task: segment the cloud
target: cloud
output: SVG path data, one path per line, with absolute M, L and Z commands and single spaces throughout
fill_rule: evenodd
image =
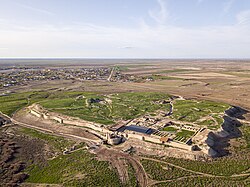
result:
M 30 10 L 34 12 L 41 13 L 39 14 L 51 15 L 49 16 L 54 15 L 56 14 L 52 12 L 44 9 L 33 7 L 25 4 L 15 3 L 16 5 L 28 10 Z
M 247 10 L 240 12 L 236 17 L 239 25 L 243 25 L 248 26 L 250 25 L 250 10 Z
M 235 1 L 236 0 L 227 0 L 224 4 L 223 10 L 223 14 L 227 14 L 229 12 L 233 5 Z
M 250 44 L 250 28 L 241 25 L 249 23 L 250 11 L 246 10 L 237 15 L 237 22 L 233 25 L 198 27 L 192 28 L 162 25 L 157 25 L 153 26 L 140 24 L 136 27 L 130 28 L 121 28 L 113 26 L 106 26 L 96 25 L 89 23 L 79 23 L 64 25 L 43 25 L 38 23 L 31 25 L 24 25 L 17 22 L 7 22 L 0 24 L 0 42 L 3 47 L 12 50 L 0 50 L 0 57 L 83 57 L 110 58 L 114 57 L 121 58 L 231 58 L 250 58 L 249 50 Z
M 149 13 L 148 11 L 150 17 L 155 20 L 158 24 L 164 24 L 169 16 L 169 13 L 166 7 L 166 2 L 163 0 L 157 0 L 158 6 L 159 4 L 160 9 L 150 10 L 149 9 Z

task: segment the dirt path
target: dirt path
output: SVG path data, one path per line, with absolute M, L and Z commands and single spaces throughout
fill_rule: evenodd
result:
M 135 174 L 138 182 L 141 187 L 146 187 L 148 184 L 148 178 L 146 172 L 145 172 L 143 167 L 139 161 L 134 157 L 130 156 L 130 155 L 125 153 L 119 152 L 113 149 L 110 149 L 103 147 L 101 148 L 95 152 L 100 159 L 103 160 L 109 161 L 112 165 L 113 167 L 117 169 L 120 179 L 123 183 L 126 183 L 129 179 L 126 162 L 130 163 L 134 169 L 135 170 Z
M 113 67 L 109 76 L 107 80 L 110 81 L 111 81 L 113 75 L 115 70 L 115 67 Z
M 185 176 L 177 178 L 165 180 L 163 181 L 153 181 L 148 184 L 148 186 L 152 186 L 157 184 L 164 183 L 168 182 L 177 181 L 189 178 L 195 178 L 198 176 L 196 175 L 192 175 L 190 176 Z
M 196 175 L 191 175 L 189 176 L 185 176 L 177 178 L 171 179 L 160 181 L 153 181 L 148 184 L 148 186 L 152 186 L 157 184 L 169 182 L 173 182 L 174 180 L 174 182 L 185 179 L 193 178 L 197 178 L 198 176 Z M 249 173 L 248 175 L 244 174 L 245 175 L 236 175 L 234 176 L 235 175 L 231 176 L 234 177 L 246 176 L 250 175 Z M 206 176 L 201 176 L 199 175 L 199 177 L 208 177 Z M 224 176 L 216 176 L 221 178 Z
M 21 114 L 16 113 L 12 118 L 8 117 L 12 122 L 12 123 L 25 127 L 37 130 L 42 132 L 49 133 L 54 135 L 61 136 L 66 138 L 75 139 L 86 142 L 90 142 L 99 143 L 100 139 L 93 134 L 79 127 L 71 126 L 64 126 L 57 123 L 54 123 L 49 121 L 43 120 L 43 122 L 38 119 L 37 118 L 25 113 L 19 113 Z
M 213 174 L 204 173 L 196 171 L 191 170 L 177 165 L 173 164 L 169 162 L 164 161 L 151 158 L 145 157 L 140 157 L 143 159 L 149 160 L 162 163 L 167 164 L 171 166 L 176 167 L 176 168 L 184 170 L 195 174 L 200 175 L 207 177 L 221 178 L 234 177 L 249 176 L 250 176 L 250 173 L 246 173 L 236 174 L 229 176 L 211 175 Z
M 148 179 L 147 174 L 144 169 L 140 162 L 136 159 L 130 156 L 129 159 L 129 161 L 132 165 L 135 170 L 136 174 L 137 181 L 138 181 L 141 187 L 145 187 L 148 186 Z

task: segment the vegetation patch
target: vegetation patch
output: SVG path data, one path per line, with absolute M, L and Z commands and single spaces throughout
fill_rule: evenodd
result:
M 38 162 L 36 162 L 26 168 L 25 171 L 29 176 L 26 182 L 33 183 L 56 184 L 63 184 L 63 186 L 115 186 L 121 186 L 120 181 L 115 169 L 114 170 L 108 162 L 102 161 L 98 161 L 94 155 L 81 148 L 86 144 L 80 142 L 75 148 L 80 150 L 76 150 L 64 156 L 60 151 L 60 155 L 51 160 L 47 160 L 46 164 L 42 164 Z M 75 142 L 67 140 L 63 138 L 47 134 L 30 129 L 26 128 L 21 128 L 21 132 L 31 137 L 40 139 L 44 141 L 57 150 L 63 150 L 66 148 L 73 146 Z
M 186 170 L 179 169 L 175 167 L 171 166 L 167 164 L 161 163 L 158 162 L 145 159 L 142 159 L 141 162 L 145 170 L 151 179 L 156 180 L 163 181 L 161 180 L 175 179 L 180 177 L 187 176 L 191 175 L 190 172 L 184 171 Z
M 174 133 L 178 131 L 178 129 L 174 127 L 168 126 L 170 127 L 165 127 L 161 130 L 164 131 L 170 132 Z
M 166 73 L 166 74 L 173 73 L 181 73 L 193 71 L 197 71 L 196 70 L 190 69 L 174 69 L 170 70 L 166 70 L 159 72 L 163 74 Z
M 151 113 L 159 109 L 166 110 L 170 109 L 168 104 L 158 104 L 153 101 L 162 100 L 168 100 L 170 96 L 166 94 L 158 93 L 123 93 L 106 95 L 91 93 L 83 93 L 83 92 L 76 95 L 71 95 L 67 94 L 63 95 L 56 95 L 48 97 L 46 100 L 40 102 L 40 104 L 51 111 L 62 113 L 66 115 L 77 117 L 85 120 L 92 121 L 105 124 L 111 124 L 118 120 L 127 120 L 135 118 L 147 113 Z M 81 97 L 76 100 L 77 96 L 83 95 L 85 97 Z
M 169 100 L 171 96 L 163 93 L 140 92 L 136 92 L 112 94 L 107 95 L 89 92 L 66 91 L 46 92 L 35 92 L 30 92 L 11 94 L 7 96 L 0 96 L 0 111 L 8 115 L 12 115 L 16 111 L 25 106 L 31 105 L 33 103 L 38 103 L 49 110 L 71 116 L 80 118 L 89 121 L 105 124 L 112 124 L 120 120 L 128 120 L 147 114 L 153 113 L 159 110 L 168 111 L 171 105 L 167 104 L 160 104 L 155 101 L 162 100 Z M 194 122 L 194 123 L 202 117 L 211 116 L 221 125 L 223 121 L 221 114 L 231 106 L 221 103 L 209 101 L 183 100 L 175 100 L 174 105 L 174 110 L 171 118 L 187 122 Z M 216 128 L 219 126 L 214 126 L 210 120 L 202 122 L 197 122 L 197 124 L 212 126 L 212 128 Z
M 195 122 L 199 119 L 203 117 L 208 116 L 212 114 L 217 116 L 221 113 L 222 113 L 230 107 L 230 105 L 222 103 L 214 102 L 210 101 L 206 101 L 186 100 L 176 100 L 174 103 L 174 109 L 173 114 L 171 117 L 178 120 L 189 122 Z
M 114 169 L 112 169 L 108 162 L 102 161 L 98 161 L 95 156 L 89 153 L 85 150 L 80 150 L 67 155 L 61 155 L 52 160 L 49 160 L 47 166 L 43 167 L 40 167 L 34 164 L 25 170 L 29 173 L 29 177 L 25 182 L 38 183 L 62 184 L 65 186 L 109 186 L 119 186 L 121 185 L 117 174 Z
M 127 167 L 128 169 L 128 173 L 129 179 L 128 183 L 123 186 L 132 187 L 138 187 L 139 184 L 138 183 L 135 173 L 136 172 L 132 165 L 131 165 L 129 162 Z
M 23 93 L 18 93 L 12 94 L 5 96 L 0 96 L 0 111 L 5 114 L 10 116 L 15 112 L 20 109 L 28 105 L 33 103 L 44 99 L 47 97 L 49 93 L 45 92 L 27 92 Z
M 250 150 L 250 126 L 246 124 L 243 124 L 240 128 L 240 129 L 242 132 L 243 136 L 242 137 L 245 141 L 245 150 L 246 148 L 249 152 Z
M 176 133 L 176 136 L 185 137 L 186 138 L 190 138 L 195 132 L 182 129 L 180 131 Z
M 205 162 L 191 160 L 183 159 L 172 158 L 170 157 L 163 159 L 165 161 L 182 167 L 191 170 L 204 173 L 216 175 L 221 176 L 229 176 L 235 174 L 239 174 L 249 169 L 250 161 L 248 158 L 250 154 L 247 154 L 243 155 L 239 155 L 232 157 L 225 157 L 214 159 L 213 161 L 209 161 Z
M 63 151 L 64 149 L 68 147 L 73 146 L 74 142 L 72 141 L 67 140 L 61 137 L 55 136 L 48 134 L 37 131 L 32 129 L 26 128 L 23 127 L 20 131 L 25 134 L 34 138 L 36 138 L 40 139 L 44 141 L 50 145 L 52 145 L 55 149 L 59 151 Z
M 218 186 L 222 187 L 241 186 L 249 186 L 250 183 L 249 180 L 240 180 L 225 178 L 207 177 L 202 176 L 199 176 L 195 177 L 191 177 L 183 178 L 179 180 L 175 180 L 167 182 L 164 182 L 154 185 L 154 187 L 167 187 L 165 186 L 172 187 L 184 186 L 187 187 L 192 187 L 211 186 Z
M 165 75 L 155 74 L 153 74 L 153 75 L 145 77 L 143 78 L 145 79 L 160 80 L 182 80 L 182 78 L 173 77 Z

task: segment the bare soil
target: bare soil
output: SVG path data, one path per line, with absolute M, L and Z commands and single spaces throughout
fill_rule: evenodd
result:
M 95 152 L 97 155 L 99 159 L 109 161 L 112 165 L 113 167 L 117 169 L 119 175 L 122 182 L 125 183 L 127 182 L 129 178 L 128 177 L 127 166 L 126 162 L 130 163 L 134 169 L 138 184 L 142 187 L 146 187 L 148 183 L 148 178 L 146 173 L 138 158 L 134 156 L 132 157 L 131 155 L 117 151 L 113 149 L 110 149 L 102 147 Z
M 46 149 L 45 142 L 37 139 L 33 139 L 23 134 L 18 130 L 20 130 L 18 126 L 10 126 L 1 128 L 0 133 L 0 167 L 1 165 L 0 179 L 1 183 L 0 186 L 8 186 L 12 187 L 17 186 L 25 180 L 29 176 L 23 172 L 25 168 L 33 163 L 38 163 L 42 165 L 46 164 L 47 160 L 53 153 L 49 148 Z

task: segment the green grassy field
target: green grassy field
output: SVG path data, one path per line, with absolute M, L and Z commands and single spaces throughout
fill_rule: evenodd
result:
M 12 115 L 16 111 L 23 107 L 31 104 L 37 102 L 43 106 L 51 111 L 59 112 L 68 115 L 81 118 L 85 120 L 97 122 L 105 124 L 111 124 L 118 120 L 122 119 L 126 120 L 134 118 L 147 113 L 153 112 L 159 109 L 168 110 L 170 105 L 162 105 L 154 103 L 154 101 L 164 99 L 168 100 L 170 96 L 166 94 L 156 93 L 124 93 L 114 94 L 107 97 L 105 95 L 87 92 L 27 92 L 23 93 L 12 94 L 8 96 L 0 96 L 0 111 L 8 115 Z M 90 103 L 91 99 L 100 99 L 102 102 Z M 107 98 L 110 102 L 104 100 Z
M 235 156 L 230 156 L 219 158 L 209 161 L 204 162 L 184 159 L 167 157 L 163 158 L 153 157 L 160 161 L 164 161 L 165 163 L 158 162 L 145 159 L 148 162 L 142 161 L 142 162 L 145 169 L 151 178 L 160 181 L 162 181 L 153 186 L 185 186 L 189 187 L 196 186 L 242 186 L 250 186 L 249 174 L 250 176 L 249 169 L 250 164 L 249 157 L 249 150 L 244 149 L 244 150 L 241 149 L 241 152 L 236 152 Z M 172 181 L 172 174 L 167 173 L 167 178 L 166 178 L 160 176 L 164 176 L 165 168 L 161 168 L 164 166 L 164 165 L 173 164 L 182 168 L 178 168 L 174 174 L 175 178 Z M 207 176 L 207 174 L 213 175 L 215 176 Z M 189 173 L 186 176 L 185 172 Z M 189 170 L 190 171 L 185 171 L 185 169 Z M 198 174 L 194 172 L 200 172 Z M 242 155 L 242 150 L 244 153 Z M 161 174 L 158 176 L 157 174 Z
M 28 104 L 28 102 L 27 98 L 29 94 L 30 93 L 26 93 L 24 94 L 12 94 L 9 96 L 1 96 L 0 99 L 0 111 L 8 115 L 10 115 L 20 108 L 23 107 Z
M 68 186 L 72 187 L 77 186 L 121 186 L 119 178 L 115 169 L 111 167 L 109 163 L 105 161 L 98 161 L 95 155 L 90 153 L 84 149 L 80 149 L 67 155 L 62 155 L 62 150 L 63 150 L 72 146 L 75 145 L 75 141 L 70 141 L 63 138 L 44 133 L 34 130 L 25 128 L 21 128 L 20 131 L 21 133 L 33 138 L 39 139 L 43 141 L 51 147 L 49 148 L 58 152 L 59 156 L 49 160 L 44 164 L 38 162 L 28 166 L 25 171 L 29 176 L 25 182 L 32 183 L 59 184 L 63 184 L 63 186 Z M 86 144 L 80 143 L 76 148 L 81 148 Z
M 216 175 L 221 176 L 229 176 L 235 174 L 239 174 L 243 172 L 248 170 L 250 165 L 249 154 L 245 154 L 247 155 L 241 155 L 233 157 L 226 157 L 218 158 L 212 161 L 203 162 L 183 159 L 171 158 L 170 157 L 163 159 L 163 160 L 188 169 L 199 172 Z
M 176 100 L 174 103 L 174 109 L 173 113 L 172 118 L 177 119 L 182 121 L 191 122 L 195 122 L 199 119 L 206 116 L 211 115 L 219 116 L 217 115 L 225 112 L 224 111 L 230 107 L 230 105 L 222 103 L 214 102 L 210 101 L 206 101 L 186 100 Z M 221 123 L 220 119 L 219 121 L 218 119 L 218 123 Z M 217 118 L 214 119 L 217 120 Z
M 154 75 L 144 77 L 144 79 L 150 78 L 154 80 L 183 80 L 181 78 L 173 77 L 165 75 L 156 74 L 152 74 Z
M 174 132 L 174 133 L 178 131 L 178 129 L 174 127 L 168 126 L 170 127 L 165 127 L 161 130 L 163 131 L 172 132 Z
M 125 183 L 123 186 L 126 187 L 138 187 L 139 185 L 135 174 L 135 170 L 129 162 L 128 165 L 127 170 L 128 172 L 129 180 L 126 185 Z
M 184 178 L 180 180 L 175 180 L 167 182 L 163 182 L 152 186 L 157 187 L 181 187 L 201 187 L 205 186 L 222 187 L 232 187 L 237 186 L 246 187 L 250 185 L 250 181 L 248 179 L 246 180 L 240 179 L 242 180 L 236 179 L 219 178 L 213 177 L 208 178 L 210 177 L 198 176 L 200 177 L 196 177 Z
M 17 93 L 11 94 L 7 96 L 0 96 L 0 111 L 4 113 L 4 114 L 11 115 L 16 111 L 20 109 L 25 106 L 29 105 L 35 102 L 45 99 L 50 94 L 47 92 L 25 92 L 23 93 Z
M 74 145 L 74 142 L 72 141 L 67 140 L 61 137 L 55 136 L 50 134 L 46 134 L 32 129 L 22 127 L 24 128 L 21 129 L 21 133 L 23 133 L 34 138 L 36 138 L 40 139 L 53 146 L 56 150 L 61 152 L 66 148 L 70 147 Z
M 41 167 L 33 165 L 25 170 L 29 173 L 29 177 L 25 182 L 38 183 L 62 184 L 65 186 L 109 186 L 120 186 L 120 182 L 116 172 L 110 165 L 108 162 L 102 161 L 98 161 L 95 156 L 89 153 L 85 150 L 80 150 L 75 152 L 68 155 L 61 155 L 52 160 L 48 160 L 47 166 Z
M 163 99 L 169 99 L 169 95 L 165 94 L 157 93 L 124 93 L 114 94 L 106 96 L 101 94 L 87 93 L 76 93 L 76 95 L 67 95 L 62 97 L 57 95 L 54 97 L 49 96 L 46 100 L 39 102 L 40 104 L 49 110 L 80 118 L 85 120 L 97 122 L 105 124 L 111 124 L 118 120 L 127 120 L 132 119 L 144 114 L 153 112 L 160 109 L 167 110 L 169 109 L 169 105 L 160 105 L 153 102 Z M 98 99 L 102 102 L 91 102 L 91 99 Z M 77 99 L 75 98 L 80 95 L 83 95 L 84 97 Z
M 28 92 L 12 94 L 8 96 L 0 96 L 0 111 L 8 115 L 12 115 L 16 111 L 25 106 L 30 105 L 35 102 L 39 103 L 46 108 L 51 111 L 62 113 L 69 116 L 78 117 L 85 120 L 105 124 L 112 124 L 120 120 L 127 120 L 135 118 L 145 114 L 149 114 L 159 110 L 169 111 L 169 104 L 158 104 L 154 101 L 165 100 L 169 100 L 170 95 L 161 93 L 153 93 L 149 92 L 137 93 L 122 93 L 106 95 L 88 92 L 69 92 L 60 91 L 56 92 Z M 172 117 L 174 119 L 189 122 L 194 122 L 203 117 L 210 115 L 221 125 L 223 121 L 222 117 L 218 116 L 230 107 L 226 104 L 208 101 L 182 100 L 176 100 L 174 103 L 174 109 Z M 211 121 L 205 121 L 199 124 L 209 126 Z M 94 100 L 100 100 L 97 102 Z
M 190 138 L 195 132 L 182 129 L 180 130 L 182 131 L 177 132 L 176 135 L 179 136 L 187 138 Z
M 151 179 L 161 181 L 171 179 L 175 179 L 180 177 L 192 175 L 192 173 L 179 169 L 175 167 L 170 166 L 170 165 L 153 161 L 144 159 L 142 159 L 141 162 L 145 170 Z

